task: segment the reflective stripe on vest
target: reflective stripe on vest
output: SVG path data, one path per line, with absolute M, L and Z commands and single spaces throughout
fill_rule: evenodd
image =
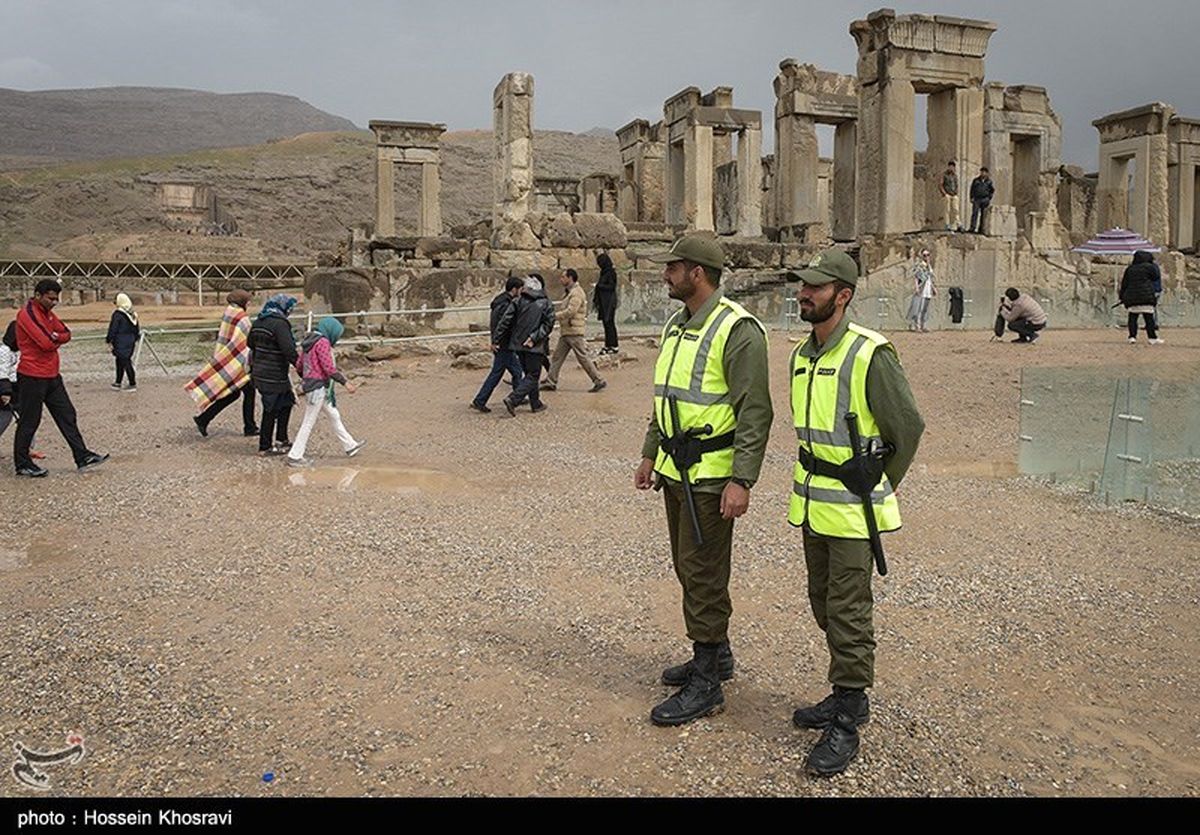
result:
M 675 433 L 668 397 L 673 396 L 677 399 L 680 424 L 684 430 L 710 425 L 713 430 L 700 438 L 715 437 L 735 430 L 736 420 L 724 371 L 724 355 L 728 338 L 735 324 L 742 319 L 749 319 L 765 332 L 758 320 L 736 302 L 721 298 L 699 329 L 691 330 L 684 327 L 689 315 L 686 307 L 669 319 L 663 331 L 654 377 L 654 415 L 660 431 L 667 439 Z M 688 474 L 691 480 L 726 478 L 732 476 L 733 446 L 705 453 L 700 462 L 692 467 Z M 680 480 L 681 476 L 673 461 L 660 448 L 656 454 L 655 471 L 671 479 Z
M 791 403 L 799 447 L 807 449 L 817 457 L 838 466 L 852 456 L 849 432 L 845 419 L 847 412 L 856 412 L 863 444 L 879 436 L 879 429 L 866 398 L 866 377 L 874 352 L 889 342 L 883 335 L 851 323 L 839 343 L 814 360 L 801 356 L 799 345 L 793 352 L 791 362 Z M 839 538 L 865 539 L 869 536 L 861 498 L 850 492 L 840 480 L 810 473 L 797 461 L 795 465 L 793 491 L 790 497 L 788 519 L 794 525 L 806 524 L 816 533 Z M 872 504 L 880 532 L 897 530 L 901 523 L 899 505 L 885 473 L 871 495 Z

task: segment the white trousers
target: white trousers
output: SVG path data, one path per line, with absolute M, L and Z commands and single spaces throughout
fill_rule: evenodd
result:
M 289 458 L 296 460 L 303 458 L 309 438 L 319 415 L 324 411 L 329 418 L 335 434 L 346 452 L 356 445 L 355 440 L 345 428 L 337 408 L 328 402 L 325 389 L 321 388 L 305 395 L 306 409 L 301 426 L 289 452 Z

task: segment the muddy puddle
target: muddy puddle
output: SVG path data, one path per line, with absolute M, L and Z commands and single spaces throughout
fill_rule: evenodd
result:
M 290 489 L 299 488 L 332 489 L 341 492 L 358 491 L 392 493 L 403 495 L 447 495 L 474 492 L 474 486 L 465 479 L 438 470 L 401 467 L 316 467 L 309 469 L 294 469 L 285 467 L 282 471 L 258 475 L 250 479 L 257 487 Z

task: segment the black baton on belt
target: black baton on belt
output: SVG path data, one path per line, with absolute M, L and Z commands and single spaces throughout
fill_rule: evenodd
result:
M 888 572 L 881 539 L 871 499 L 871 491 L 875 485 L 867 485 L 865 493 L 859 494 L 862 500 L 864 513 L 868 530 L 871 547 L 877 570 L 880 576 L 885 576 Z M 862 446 L 858 423 L 858 417 L 856 413 L 850 412 L 845 415 L 854 457 L 867 457 L 870 453 Z
M 679 471 L 686 504 L 693 529 L 696 546 L 702 546 L 704 542 L 688 472 L 692 462 L 685 460 L 681 457 L 671 456 Z M 670 406 L 674 441 L 678 441 L 687 435 L 680 429 L 677 396 L 672 394 L 668 396 L 668 402 Z

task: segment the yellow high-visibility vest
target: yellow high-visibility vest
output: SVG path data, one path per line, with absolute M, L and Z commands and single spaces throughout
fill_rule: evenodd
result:
M 851 323 L 839 343 L 815 359 L 802 357 L 799 345 L 793 352 L 791 362 L 791 403 L 799 447 L 834 465 L 842 464 L 853 455 L 845 414 L 857 413 L 862 444 L 879 437 L 879 428 L 867 402 L 866 381 L 869 366 L 875 351 L 889 343 L 881 334 Z M 869 535 L 861 498 L 850 492 L 840 480 L 808 472 L 798 460 L 794 472 L 794 486 L 790 497 L 788 519 L 795 526 L 807 524 L 815 533 L 838 538 L 867 539 Z M 880 532 L 893 531 L 901 526 L 899 505 L 885 473 L 872 493 L 872 505 Z
M 765 334 L 765 330 L 759 321 L 738 303 L 722 297 L 701 326 L 696 331 L 685 327 L 689 314 L 686 307 L 668 320 L 662 335 L 660 353 L 655 366 L 654 414 L 660 431 L 666 439 L 676 434 L 667 397 L 673 395 L 677 398 L 680 427 L 685 430 L 710 425 L 712 430 L 700 438 L 713 438 L 735 430 L 736 422 L 724 369 L 724 354 L 729 335 L 737 321 L 749 318 Z M 690 468 L 688 475 L 691 480 L 730 478 L 733 466 L 733 450 L 731 446 L 724 449 L 704 453 L 699 463 Z M 657 453 L 654 470 L 664 476 L 679 481 L 681 476 L 673 460 L 660 448 Z

